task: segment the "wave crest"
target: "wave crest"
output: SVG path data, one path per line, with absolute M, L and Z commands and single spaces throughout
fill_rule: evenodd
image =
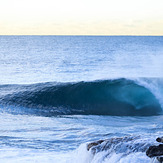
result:
M 62 84 L 50 83 L 35 84 L 26 86 L 19 85 L 15 86 L 5 86 L 0 89 L 6 89 L 6 87 L 10 90 L 14 90 L 12 92 L 2 96 L 0 100 L 1 104 L 15 105 L 20 106 L 31 108 L 36 108 L 42 112 L 46 113 L 49 116 L 65 114 L 81 114 L 104 115 L 129 116 L 140 115 L 146 116 L 151 115 L 156 115 L 160 113 L 162 109 L 158 101 L 152 93 L 146 88 L 142 86 L 135 83 L 134 81 L 125 79 L 118 79 L 114 80 L 106 80 L 89 82 L 67 83 Z

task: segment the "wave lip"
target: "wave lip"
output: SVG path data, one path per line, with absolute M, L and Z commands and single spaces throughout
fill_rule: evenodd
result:
M 29 108 L 34 108 L 38 111 L 40 111 L 48 116 L 58 115 L 65 114 L 80 114 L 103 115 L 128 116 L 144 116 L 155 115 L 159 114 L 162 110 L 158 100 L 155 97 L 148 89 L 142 86 L 135 83 L 134 81 L 125 79 L 118 79 L 114 80 L 106 80 L 87 82 L 69 83 L 59 84 L 53 83 L 49 83 L 35 84 L 26 86 L 18 85 L 13 92 L 2 97 L 0 101 L 3 104 L 21 106 Z M 19 87 L 19 89 L 16 88 Z

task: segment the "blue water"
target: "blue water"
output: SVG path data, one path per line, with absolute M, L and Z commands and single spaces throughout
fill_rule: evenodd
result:
M 163 45 L 163 37 L 125 36 L 0 36 L 0 120 L 1 124 L 0 131 L 0 162 L 50 162 L 61 163 L 59 162 L 76 163 L 119 163 L 143 163 L 151 161 L 145 154 L 147 147 L 155 143 L 155 138 L 163 135 Z M 132 141 L 125 141 L 118 144 L 105 151 L 99 150 L 95 155 L 86 149 L 87 143 L 101 139 L 120 138 L 132 138 Z M 129 145 L 133 147 L 128 149 Z

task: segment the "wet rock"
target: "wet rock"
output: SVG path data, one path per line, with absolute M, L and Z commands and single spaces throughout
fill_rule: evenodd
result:
M 163 163 L 163 144 L 159 144 L 158 146 L 150 146 L 146 152 L 146 155 L 149 157 L 154 158 L 152 159 L 157 160 L 154 162 Z M 163 137 L 159 137 L 155 140 L 158 142 L 163 143 Z
M 162 163 L 163 163 L 163 156 L 160 156 L 156 157 L 159 162 Z
M 87 150 L 90 151 L 94 155 L 99 152 L 105 151 L 107 155 L 108 156 L 114 152 L 117 154 L 120 153 L 126 155 L 135 152 L 145 152 L 150 145 L 150 144 L 140 141 L 141 140 L 140 137 L 130 136 L 128 137 L 114 138 L 110 138 L 105 140 L 101 140 L 89 143 L 88 145 L 87 143 Z
M 163 137 L 159 137 L 155 140 L 158 142 L 159 142 L 163 143 Z
M 88 144 L 87 147 L 88 152 L 90 149 L 91 148 L 94 146 L 96 146 L 102 143 L 103 142 L 105 141 L 103 140 L 98 140 L 100 141 L 93 142 Z
M 161 144 L 157 146 L 150 146 L 146 152 L 146 155 L 149 157 L 159 156 L 163 155 L 163 144 Z

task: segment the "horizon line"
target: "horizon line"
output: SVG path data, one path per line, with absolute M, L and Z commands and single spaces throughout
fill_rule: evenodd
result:
M 96 34 L 98 35 L 94 35 L 90 34 L 92 35 L 86 34 L 87 35 L 80 34 L 82 35 L 78 34 L 77 35 L 71 34 L 73 35 L 67 34 L 49 34 L 51 35 L 47 34 L 0 34 L 0 36 L 139 36 L 137 37 L 141 36 L 146 37 L 144 36 L 151 37 L 149 36 L 153 37 L 151 36 L 158 37 L 156 36 L 161 37 L 163 36 L 163 35 L 111 35 L 113 34 L 109 35 L 100 35 Z

